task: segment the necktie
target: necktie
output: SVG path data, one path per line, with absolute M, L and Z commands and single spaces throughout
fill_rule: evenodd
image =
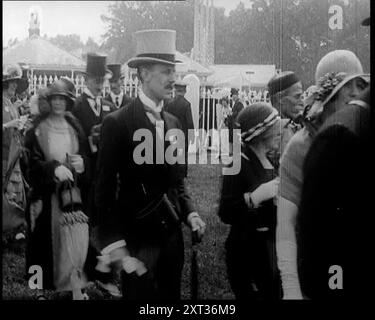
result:
M 119 107 L 119 98 L 117 95 L 116 100 L 116 106 Z
M 162 120 L 160 112 L 158 112 L 151 108 L 145 105 L 145 109 L 146 113 L 148 113 L 152 115 L 152 117 L 155 121 L 150 120 L 153 122 L 154 126 L 155 125 L 157 121 L 161 121 Z

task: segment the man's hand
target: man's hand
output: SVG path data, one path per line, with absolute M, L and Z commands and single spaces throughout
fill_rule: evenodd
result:
M 124 258 L 130 256 L 130 254 L 126 247 L 121 247 L 113 250 L 109 253 L 110 263 L 118 270 L 122 269 L 123 267 L 123 262 L 122 262 Z
M 197 239 L 199 242 L 202 238 L 204 234 L 206 228 L 206 224 L 205 223 L 200 217 L 198 214 L 199 213 L 192 212 L 194 213 L 189 214 L 188 219 L 188 224 L 193 232 L 197 232 Z

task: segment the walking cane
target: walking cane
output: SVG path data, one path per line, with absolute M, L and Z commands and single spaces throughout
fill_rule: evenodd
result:
M 198 249 L 198 244 L 200 241 L 197 231 L 193 231 L 192 234 L 192 251 L 191 272 L 191 300 L 196 301 L 198 300 L 198 265 L 197 261 Z

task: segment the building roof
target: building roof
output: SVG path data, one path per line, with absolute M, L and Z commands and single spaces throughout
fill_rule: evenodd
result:
M 26 39 L 3 51 L 3 63 L 27 63 L 31 69 L 58 70 L 85 70 L 85 62 L 77 57 L 63 50 L 46 40 L 38 36 L 35 35 L 30 38 Z
M 260 87 L 266 87 L 268 82 L 271 78 L 276 72 L 276 68 L 275 65 L 228 65 L 223 64 L 219 65 L 214 65 L 209 67 L 214 73 L 207 78 L 207 83 L 215 87 L 234 87 L 239 88 L 243 86 Z
M 191 74 L 192 73 L 197 75 L 198 76 L 207 76 L 213 73 L 213 71 L 203 66 L 189 57 L 185 55 L 180 52 L 176 51 L 176 60 L 182 61 L 182 63 L 176 65 L 176 73 L 185 74 Z

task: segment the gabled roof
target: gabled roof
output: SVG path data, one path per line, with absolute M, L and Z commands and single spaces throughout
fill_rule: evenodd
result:
M 32 69 L 65 70 L 84 70 L 85 66 L 85 62 L 77 57 L 63 50 L 46 40 L 38 36 L 32 36 L 32 37 L 24 40 L 7 49 L 3 53 L 3 63 L 27 63 Z
M 276 68 L 275 65 L 231 65 L 222 64 L 218 65 L 214 65 L 209 67 L 214 73 L 207 78 L 207 82 L 209 85 L 227 87 L 235 87 L 248 86 L 249 84 L 254 87 L 266 87 L 268 82 L 271 78 L 276 72 Z

